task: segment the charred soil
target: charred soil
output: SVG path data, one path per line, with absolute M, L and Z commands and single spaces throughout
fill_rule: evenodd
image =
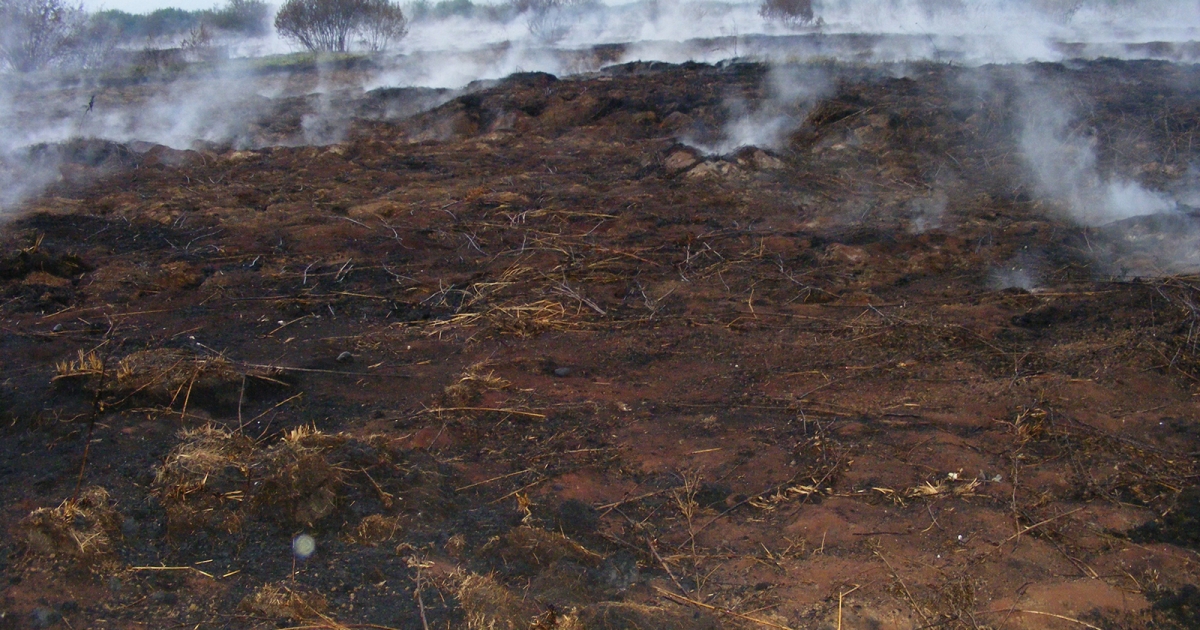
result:
M 1039 193 L 1017 142 L 1022 85 L 1046 80 L 1081 106 L 1077 130 L 1093 141 L 1098 173 L 1166 191 L 1194 190 L 1200 154 L 1200 74 L 1195 67 L 1156 62 L 1100 61 L 982 68 L 816 64 L 831 85 L 777 146 L 709 156 L 696 149 L 724 133 L 733 98 L 751 110 L 770 96 L 770 69 L 759 64 L 627 64 L 576 77 L 524 74 L 456 96 L 400 91 L 361 96 L 338 144 L 241 150 L 209 144 L 185 150 L 84 141 L 54 147 L 62 177 L 3 228 L 0 264 L 3 573 L 2 626 L 249 628 L 639 628 L 1190 627 L 1196 619 L 1200 362 L 1200 280 L 1184 252 L 1197 223 L 1186 207 L 1167 218 L 1084 227 Z

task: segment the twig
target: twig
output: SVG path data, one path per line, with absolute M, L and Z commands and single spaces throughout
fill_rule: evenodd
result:
M 889 360 L 872 365 L 848 375 L 833 379 L 825 383 L 800 394 L 795 396 L 795 401 L 802 401 L 810 395 L 816 392 L 841 382 L 862 376 L 878 368 L 894 362 Z
M 90 447 L 99 415 L 104 411 L 104 404 L 102 398 L 107 372 L 107 365 L 115 348 L 110 344 L 101 362 L 101 367 L 96 389 L 93 397 L 92 408 L 88 422 L 88 430 L 86 434 L 84 451 L 82 457 L 76 485 L 72 498 L 73 502 L 78 501 L 90 454 Z M 114 328 L 110 318 L 110 324 L 105 336 L 105 344 L 109 343 L 112 339 Z
M 732 616 L 764 626 L 778 629 L 779 630 L 793 630 L 791 627 L 765 620 L 760 619 L 728 609 L 704 603 L 688 597 L 680 596 L 655 586 L 655 590 L 664 595 L 678 602 L 686 603 L 722 614 Z
M 1091 630 L 1102 630 L 1101 628 L 1081 620 L 1053 613 L 1038 611 L 1017 609 L 1012 612 L 1036 615 L 1046 616 L 1078 624 L 1090 629 Z
M 529 472 L 533 471 L 533 468 L 528 468 L 523 470 L 498 476 L 482 481 L 455 488 L 456 493 L 464 490 L 483 485 Z
M 136 567 L 130 567 L 130 570 L 139 571 L 193 571 L 212 579 L 216 579 L 213 575 L 191 566 L 138 566 Z
M 1003 541 L 1001 545 L 1019 537 L 1028 532 L 1041 526 L 1049 523 L 1055 520 L 1071 515 L 1084 509 L 1084 507 L 1080 507 L 1075 509 L 1039 522 L 1024 528 Z
M 862 585 L 856 585 L 853 589 L 844 592 L 839 589 L 838 600 L 837 626 L 837 630 L 842 630 L 842 619 L 843 601 L 844 597 L 860 589 Z
M 303 392 L 294 395 L 276 404 L 270 408 L 251 419 L 239 425 L 237 432 L 241 432 L 247 425 L 256 421 L 268 413 L 293 400 L 302 396 Z
M 928 617 L 912 595 L 906 584 L 879 549 L 875 549 L 875 554 L 883 561 L 902 588 L 906 597 L 912 607 L 921 617 L 927 626 L 930 622 Z
M 646 539 L 651 552 L 658 561 L 672 581 L 684 596 L 688 595 L 688 591 L 681 584 L 657 550 L 652 537 L 646 534 Z
M 416 585 L 414 591 L 417 602 L 419 607 L 419 611 L 422 624 L 423 630 L 429 630 L 424 603 L 421 593 L 421 568 L 418 566 L 416 573 L 415 581 Z
M 450 411 L 478 411 L 504 413 L 544 419 L 548 416 L 533 412 L 529 412 L 508 408 L 472 407 L 439 407 L 437 408 L 431 408 L 426 410 L 427 413 L 438 413 Z

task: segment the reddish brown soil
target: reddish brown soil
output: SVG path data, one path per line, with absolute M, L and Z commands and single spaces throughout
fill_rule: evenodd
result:
M 243 151 L 68 151 L 60 181 L 4 228 L 2 386 L 3 623 L 99 628 L 338 627 L 564 627 L 977 628 L 1192 627 L 1196 614 L 1200 365 L 1196 278 L 1142 272 L 1156 252 L 1130 247 L 1124 228 L 1078 228 L 1032 190 L 1013 144 L 1017 76 L 1052 81 L 1088 107 L 1080 125 L 1097 137 L 1100 168 L 1161 188 L 1183 186 L 1200 153 L 1197 68 L 1158 63 L 1098 62 L 1013 68 L 908 67 L 903 79 L 891 68 L 829 66 L 842 79 L 779 153 L 751 150 L 705 161 L 674 138 L 716 133 L 727 96 L 763 97 L 764 66 L 629 65 L 573 80 L 523 75 L 403 121 L 356 121 L 345 144 Z M 194 522 L 168 518 L 170 490 L 155 478 L 186 430 L 210 424 L 243 434 L 266 454 L 289 429 L 307 425 L 349 440 L 319 452 L 336 476 L 329 510 L 313 502 L 310 485 L 283 500 L 268 492 L 277 458 L 203 479 L 184 500 L 207 501 Z M 65 521 L 77 544 L 39 545 L 30 512 L 72 500 L 80 483 L 108 491 L 108 508 Z M 56 364 L 91 352 L 104 368 L 55 381 Z M 271 607 L 253 603 L 268 583 L 311 604 Z M 316 537 L 316 555 L 294 564 L 289 541 L 303 531 Z M 920 207 L 945 194 L 946 213 L 919 232 Z M 503 597 L 482 598 L 472 575 L 491 575 Z M 77 537 L 103 529 L 111 544 L 92 553 Z M 391 530 L 367 536 L 363 519 L 383 514 Z M 1014 266 L 1038 288 L 1003 288 Z M 153 350 L 161 368 L 123 358 Z M 993 86 L 971 98 L 961 85 Z

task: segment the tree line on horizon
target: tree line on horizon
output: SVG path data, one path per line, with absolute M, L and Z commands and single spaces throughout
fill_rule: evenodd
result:
M 383 51 L 406 35 L 409 22 L 459 17 L 504 22 L 523 17 L 531 35 L 547 45 L 561 40 L 582 13 L 602 7 L 601 0 L 502 0 L 498 3 L 463 0 L 410 0 L 402 7 L 397 0 L 283 0 L 277 11 L 265 0 L 228 0 L 224 6 L 192 11 L 168 7 L 140 15 L 114 9 L 88 13 L 77 0 L 0 0 L 0 68 L 24 73 L 54 66 L 84 68 L 103 66 L 120 50 L 177 48 L 195 51 L 212 51 L 218 42 L 269 35 L 272 29 L 286 39 L 312 52 Z M 761 17 L 791 28 L 821 27 L 820 9 L 864 0 L 757 0 Z M 1084 5 L 1110 6 L 1130 5 L 1149 0 L 1017 0 L 1042 13 L 1066 21 Z M 962 11 L 968 8 L 1002 0 L 883 0 L 882 5 L 909 3 L 931 14 Z

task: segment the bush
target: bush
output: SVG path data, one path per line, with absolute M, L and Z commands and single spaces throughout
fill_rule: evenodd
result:
M 779 21 L 790 26 L 810 24 L 815 17 L 812 6 L 812 0 L 764 0 L 759 11 L 760 15 L 768 20 Z
M 533 37 L 546 43 L 553 44 L 565 37 L 580 11 L 593 7 L 596 3 L 589 0 L 510 0 L 509 6 L 515 13 L 526 14 L 526 26 Z
M 250 36 L 259 36 L 266 35 L 269 31 L 267 19 L 270 12 L 270 6 L 262 0 L 229 0 L 225 7 L 207 12 L 203 17 L 204 21 L 209 23 L 218 30 Z
M 399 5 L 389 0 L 286 0 L 275 19 L 276 30 L 283 36 L 300 44 L 311 51 L 345 52 L 356 35 L 370 50 L 383 50 L 391 41 L 399 39 L 407 33 L 407 21 Z
M 69 5 L 63 0 L 0 0 L 0 59 L 10 67 L 20 72 L 27 72 L 42 69 L 62 59 L 68 54 L 71 43 L 86 24 L 86 14 L 81 6 Z
M 375 52 L 386 50 L 390 42 L 401 40 L 408 30 L 407 19 L 399 5 L 385 0 L 375 0 L 369 3 L 373 5 L 368 16 L 359 29 L 360 43 L 368 50 Z

